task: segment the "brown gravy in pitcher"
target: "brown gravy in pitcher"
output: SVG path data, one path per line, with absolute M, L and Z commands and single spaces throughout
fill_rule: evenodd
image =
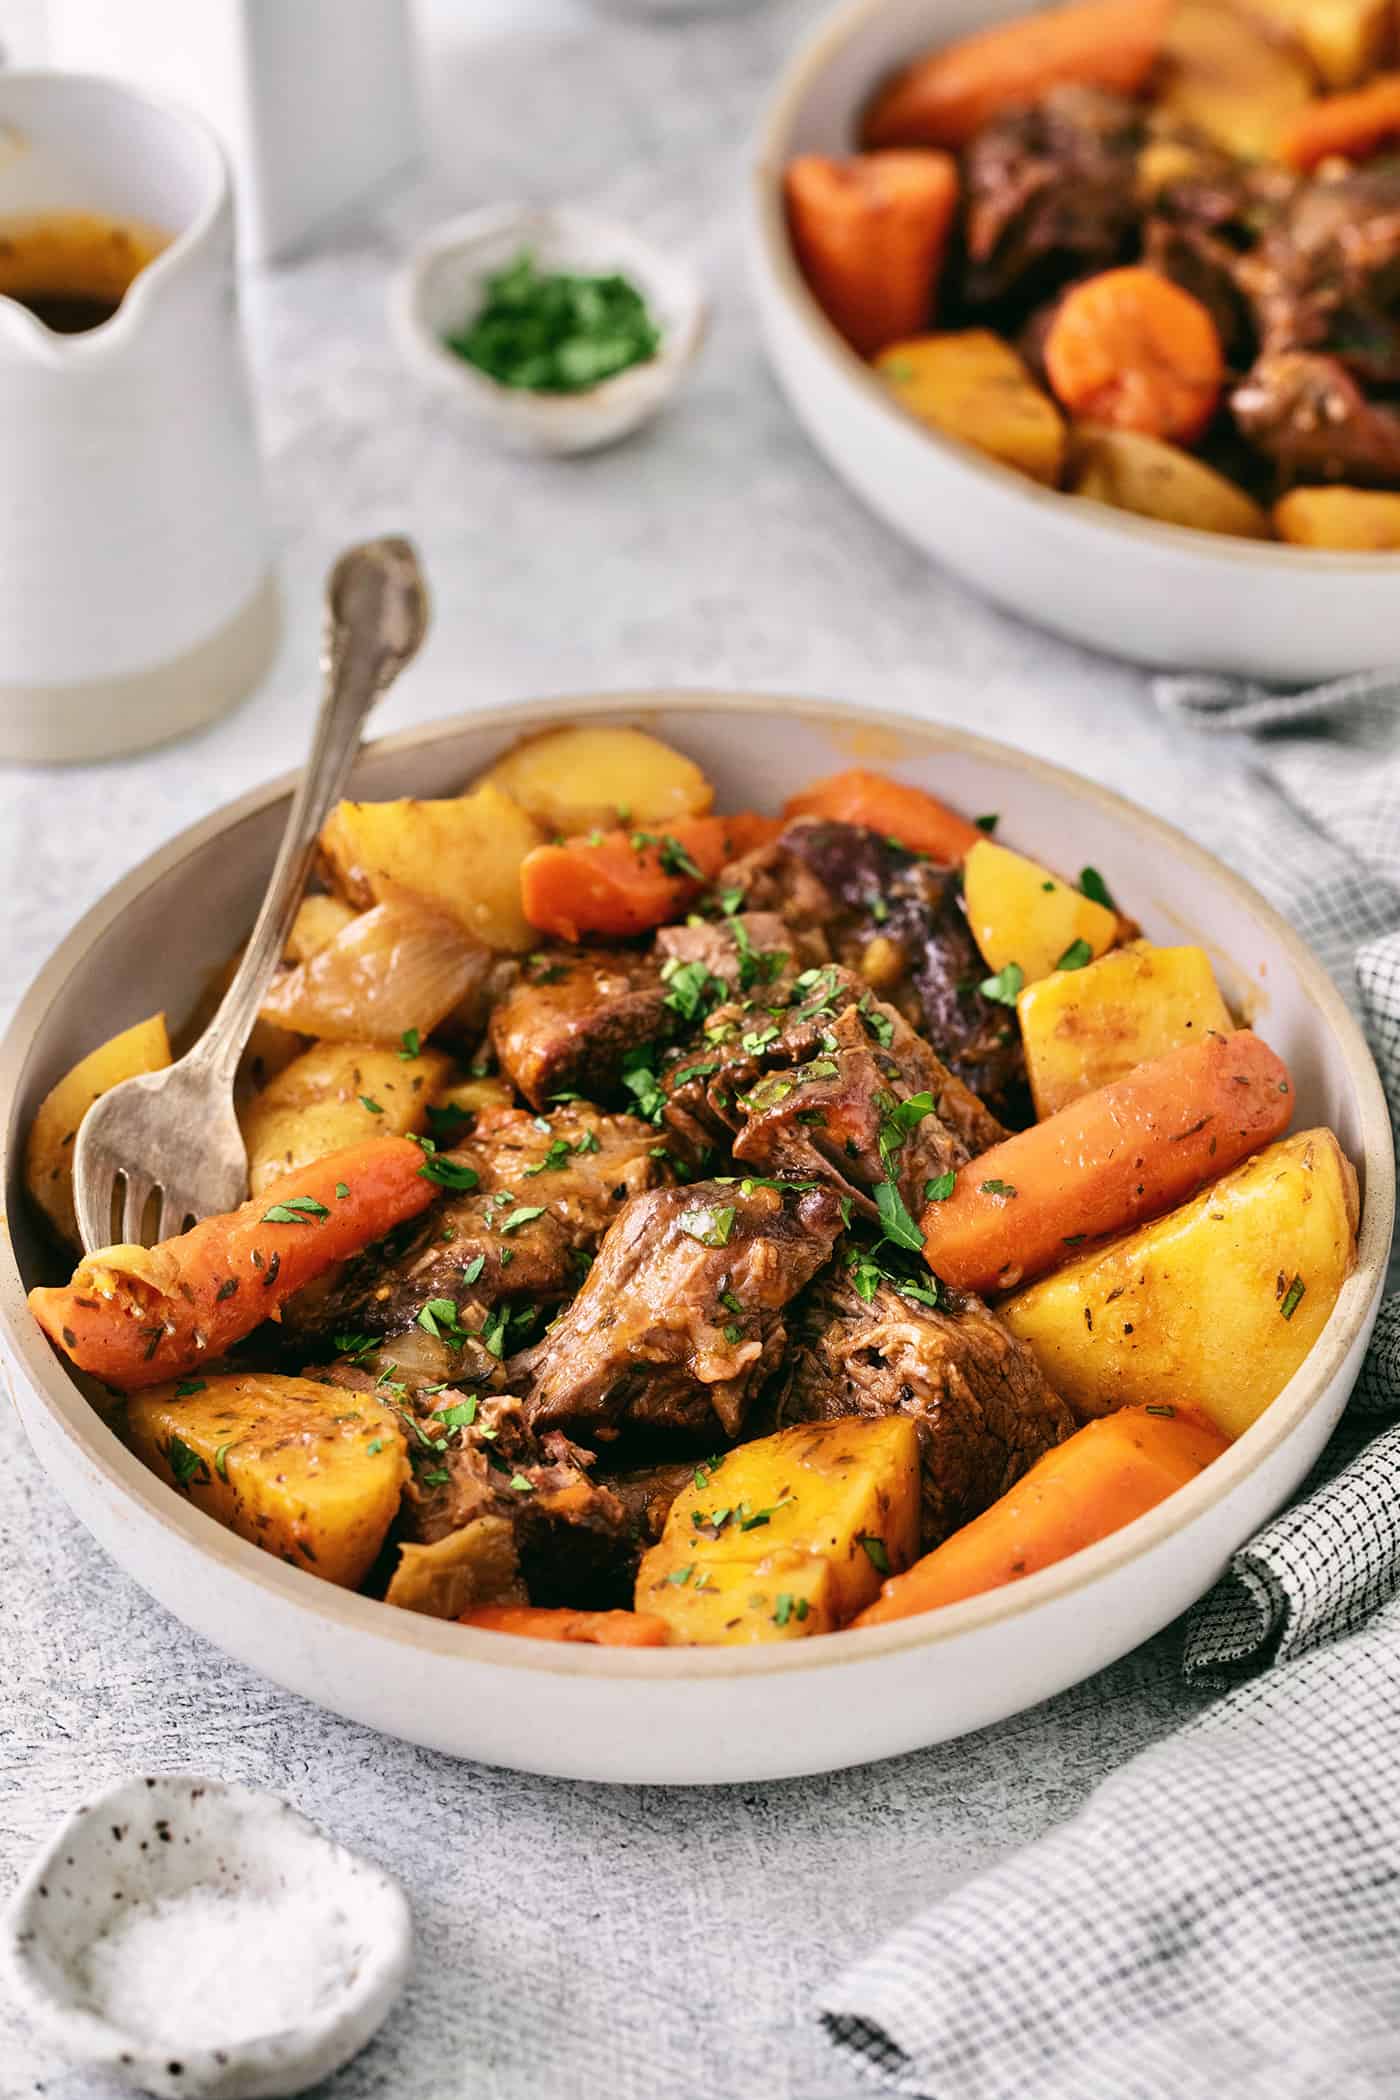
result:
M 89 212 L 69 211 L 42 214 L 23 219 L 0 219 L 0 295 L 17 300 L 56 334 L 77 334 L 98 328 L 114 316 L 134 279 L 170 243 L 171 235 L 150 225 Z

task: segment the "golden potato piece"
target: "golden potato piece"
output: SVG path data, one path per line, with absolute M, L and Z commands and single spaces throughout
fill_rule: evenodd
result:
M 1256 17 L 1267 32 L 1292 38 L 1311 64 L 1323 86 L 1331 91 L 1345 90 L 1362 82 L 1383 63 L 1392 40 L 1392 0 L 1240 0 L 1243 11 Z
M 713 804 L 713 789 L 697 765 L 674 748 L 636 728 L 601 724 L 546 730 L 526 738 L 493 765 L 478 784 L 490 783 L 507 792 L 548 835 L 564 837 L 625 826 L 660 829 L 679 819 L 707 814 Z
M 1015 962 L 1029 984 L 1061 967 L 1073 967 L 1105 952 L 1117 940 L 1119 925 L 1117 914 L 1092 900 L 1041 865 L 986 838 L 971 848 L 964 863 L 964 894 L 968 922 L 981 953 L 994 973 Z
M 1298 46 L 1220 0 L 1177 0 L 1165 32 L 1156 107 L 1167 116 L 1201 132 L 1228 151 L 1248 160 L 1274 158 L 1283 123 L 1314 96 L 1315 85 L 1311 69 Z
M 1058 408 L 1034 380 L 1014 348 L 991 331 L 975 329 L 956 333 L 918 337 L 895 343 L 876 357 L 875 367 L 902 405 L 929 428 L 954 437 L 1051 487 L 1059 480 L 1065 452 L 1065 427 Z
M 261 1548 L 341 1586 L 353 1588 L 364 1580 L 383 1543 L 409 1473 L 403 1430 L 395 1416 L 373 1398 L 297 1377 L 250 1373 L 195 1376 L 130 1397 L 119 1423 L 131 1448 L 145 1463 L 207 1514 Z
M 1189 946 L 1166 948 L 1140 941 L 1106 954 L 1080 971 L 1056 972 L 1025 987 L 1016 1003 L 1037 1117 L 1044 1118 L 1082 1095 L 1125 1076 L 1133 1067 L 1213 1032 L 1228 1033 L 1234 1025 L 1203 949 Z
M 327 894 L 314 894 L 304 898 L 299 906 L 283 952 L 284 960 L 295 965 L 304 963 L 332 943 L 356 917 L 355 909 L 341 898 Z
M 1067 489 L 1076 496 L 1151 519 L 1207 532 L 1258 539 L 1271 537 L 1269 517 L 1241 488 L 1187 452 L 1163 440 L 1141 433 L 1083 424 L 1074 431 Z
M 1279 537 L 1292 544 L 1321 549 L 1360 552 L 1400 551 L 1400 494 L 1347 487 L 1295 488 L 1274 505 L 1273 518 Z
M 389 1604 L 438 1618 L 455 1619 L 470 1608 L 489 1603 L 525 1603 L 528 1597 L 519 1576 L 513 1526 L 503 1517 L 486 1515 L 430 1544 L 403 1543 L 385 1598 Z
M 450 799 L 339 803 L 320 837 L 322 856 L 340 893 L 360 908 L 406 890 L 437 904 L 484 946 L 505 953 L 524 953 L 538 944 L 538 935 L 525 919 L 520 904 L 520 864 L 545 835 L 518 803 L 490 779 L 462 796 Z
M 300 1054 L 240 1109 L 240 1122 L 248 1152 L 250 1190 L 255 1195 L 280 1175 L 371 1136 L 418 1134 L 426 1127 L 428 1104 L 452 1073 L 451 1059 L 432 1049 L 407 1060 L 397 1051 L 379 1045 L 323 1042 Z
M 110 1088 L 128 1078 L 167 1067 L 171 1061 L 171 1048 L 163 1012 L 129 1027 L 90 1052 L 53 1087 L 41 1103 L 30 1128 L 25 1157 L 25 1186 L 59 1237 L 72 1248 L 82 1250 L 74 1208 L 72 1176 L 73 1147 L 79 1125 L 91 1104 Z
M 1329 1129 L 1314 1129 L 1285 1138 L 1246 1161 L 1180 1209 L 1027 1287 L 999 1308 L 1012 1331 L 1031 1346 L 1047 1378 L 1083 1418 L 1131 1404 L 1181 1404 L 1205 1412 L 1227 1436 L 1239 1436 L 1295 1373 L 1325 1325 L 1354 1261 L 1358 1204 L 1355 1172 Z
M 899 1415 L 799 1425 L 739 1447 L 704 1466 L 671 1507 L 661 1540 L 643 1556 L 636 1584 L 635 1609 L 662 1617 L 680 1642 L 734 1644 L 795 1638 L 839 1628 L 875 1597 L 886 1574 L 902 1570 L 916 1555 L 919 1542 L 919 1447 L 913 1419 Z

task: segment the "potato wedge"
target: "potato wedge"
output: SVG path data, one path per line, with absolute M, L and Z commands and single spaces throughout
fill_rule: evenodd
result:
M 81 1120 L 93 1102 L 113 1086 L 132 1076 L 165 1068 L 171 1063 L 171 1048 L 163 1012 L 127 1028 L 86 1055 L 51 1089 L 38 1108 L 29 1132 L 25 1156 L 25 1186 L 57 1235 L 70 1247 L 81 1250 L 81 1238 L 75 1217 L 72 1176 L 73 1145 Z
M 1118 914 L 1090 899 L 1039 864 L 986 838 L 971 848 L 964 864 L 964 895 L 969 926 L 990 969 L 996 973 L 1014 962 L 1022 970 L 1024 983 L 1032 983 L 1064 965 L 1073 967 L 1076 955 L 1081 964 L 1104 953 L 1119 936 Z
M 352 1588 L 364 1580 L 383 1543 L 409 1473 L 403 1431 L 396 1417 L 372 1397 L 348 1392 L 307 1379 L 250 1373 L 214 1375 L 150 1389 L 128 1400 L 117 1424 L 139 1458 L 204 1512 L 262 1549 L 341 1586 Z
M 919 1447 L 913 1419 L 899 1415 L 799 1425 L 739 1447 L 702 1468 L 672 1506 L 661 1540 L 643 1556 L 636 1583 L 635 1609 L 665 1619 L 676 1641 L 694 1644 L 742 1644 L 795 1638 L 839 1628 L 875 1597 L 885 1576 L 911 1564 L 919 1545 Z
M 874 362 L 896 399 L 926 427 L 953 437 L 1050 487 L 1058 482 L 1066 450 L 1065 426 L 1057 407 L 1036 383 L 1014 348 L 989 330 L 973 329 L 950 334 L 914 337 L 891 344 Z
M 1080 1096 L 1120 1078 L 1135 1067 L 1184 1043 L 1230 1032 L 1234 1024 L 1216 984 L 1208 957 L 1199 947 L 1155 947 L 1144 941 L 1106 954 L 1080 971 L 1056 972 L 1025 987 L 1016 1003 L 1037 1117 L 1044 1119 Z
M 1292 38 L 1312 65 L 1323 86 L 1334 91 L 1353 87 L 1368 77 L 1386 60 L 1392 41 L 1392 0 L 1240 0 L 1243 11 L 1255 17 L 1268 32 Z
M 426 1128 L 428 1104 L 452 1073 L 451 1059 L 432 1049 L 406 1060 L 397 1051 L 376 1045 L 326 1042 L 303 1052 L 240 1109 L 240 1123 L 248 1150 L 250 1191 L 256 1195 L 278 1176 L 368 1137 L 416 1134 Z
M 479 778 L 477 787 L 489 783 L 511 796 L 548 835 L 568 836 L 631 825 L 642 829 L 664 828 L 678 819 L 706 814 L 713 804 L 713 789 L 696 763 L 659 739 L 634 728 L 603 724 L 544 730 L 524 739 Z
M 542 842 L 543 832 L 514 799 L 489 779 L 463 796 L 451 799 L 340 803 L 328 820 L 321 837 L 321 853 L 337 889 L 353 906 L 364 907 L 406 890 L 439 905 L 476 939 L 498 952 L 522 953 L 537 945 L 537 935 L 522 915 L 519 891 L 519 866 L 528 852 Z
M 1400 494 L 1347 487 L 1294 488 L 1274 505 L 1273 517 L 1278 536 L 1289 543 L 1314 548 L 1361 552 L 1400 551 Z
M 390 1605 L 445 1619 L 457 1619 L 467 1610 L 488 1603 L 524 1603 L 527 1594 L 520 1578 L 512 1525 L 503 1516 L 482 1516 L 430 1544 L 403 1543 L 385 1597 Z
M 283 960 L 296 966 L 305 963 L 333 942 L 356 917 L 355 909 L 342 898 L 328 894 L 318 893 L 304 898 L 299 906 L 283 951 Z
M 1213 533 L 1258 539 L 1271 537 L 1270 518 L 1241 488 L 1178 446 L 1141 432 L 1082 424 L 1072 434 L 1067 489 L 1081 498 L 1159 521 Z
M 1226 1436 L 1237 1437 L 1255 1420 L 1298 1368 L 1324 1327 L 1354 1261 L 1358 1204 L 1355 1172 L 1329 1129 L 1313 1129 L 1284 1138 L 1247 1160 L 1183 1207 L 1027 1287 L 1001 1305 L 1007 1324 L 1032 1347 L 1046 1376 L 1082 1418 L 1131 1404 L 1182 1405 L 1202 1411 Z
M 1311 69 L 1297 45 L 1220 0 L 1178 0 L 1168 19 L 1162 44 L 1161 83 L 1155 105 L 1164 115 L 1203 133 L 1228 151 L 1247 159 L 1273 159 L 1286 121 L 1314 96 L 1315 85 Z

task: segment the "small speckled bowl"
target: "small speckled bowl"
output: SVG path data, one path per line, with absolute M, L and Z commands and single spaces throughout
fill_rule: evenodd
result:
M 411 1919 L 405 1895 L 393 1879 L 326 1837 L 284 1801 L 240 1785 L 178 1775 L 129 1779 L 73 1812 L 41 1853 L 17 1892 L 4 1921 L 4 1947 L 22 2006 L 69 2065 L 100 2070 L 129 2089 L 182 2100 L 282 2100 L 332 2074 L 360 2050 L 383 2022 L 406 1982 L 411 1957 Z M 280 1896 L 321 1906 L 326 1932 L 343 1941 L 343 1964 L 329 1970 L 328 1986 L 292 2026 L 213 2043 L 151 2035 L 123 2023 L 119 2008 L 95 2005 L 84 1980 L 85 1956 L 127 1907 L 190 1893 L 196 1887 L 275 1904 Z M 239 1988 L 236 1974 L 228 1974 L 224 1999 Z
M 515 451 L 565 456 L 596 449 L 621 439 L 657 413 L 679 385 L 700 346 L 706 313 L 697 280 L 686 266 L 624 229 L 564 208 L 501 204 L 466 215 L 435 229 L 417 245 L 391 291 L 391 319 L 404 354 L 417 371 L 454 393 L 471 417 Z M 447 347 L 444 338 L 461 330 L 483 306 L 487 278 L 509 264 L 523 250 L 530 251 L 542 271 L 625 275 L 641 294 L 662 338 L 655 356 L 579 393 L 551 394 L 503 386 Z

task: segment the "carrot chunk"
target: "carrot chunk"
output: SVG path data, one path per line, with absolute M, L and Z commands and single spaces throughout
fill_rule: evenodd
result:
M 1058 83 L 1077 82 L 1132 96 L 1142 87 L 1160 47 L 1172 0 L 1076 0 L 1076 4 L 1057 7 L 977 32 L 941 50 L 929 52 L 895 75 L 877 94 L 866 115 L 861 142 L 871 148 L 924 146 L 957 149 L 967 144 L 986 121 L 1007 107 L 1032 102 Z
M 808 285 L 829 320 L 860 355 L 870 358 L 889 343 L 928 327 L 959 197 L 956 165 L 945 153 L 901 151 L 836 160 L 814 155 L 798 157 L 785 171 L 784 186 L 792 244 Z
M 620 938 L 643 933 L 685 912 L 725 864 L 779 829 L 775 821 L 743 813 L 735 818 L 703 817 L 679 821 L 664 833 L 616 830 L 538 847 L 526 855 L 521 867 L 521 899 L 525 917 L 535 928 L 572 942 L 590 934 Z
M 1258 1036 L 1243 1030 L 1182 1046 L 1073 1101 L 1043 1121 L 992 1147 L 960 1170 L 951 1196 L 928 1204 L 922 1218 L 927 1263 L 947 1284 L 980 1292 L 1008 1289 L 1055 1266 L 1087 1238 L 1110 1234 L 1161 1215 L 1284 1131 L 1294 1100 L 1286 1066 Z
M 461 1616 L 460 1624 L 548 1641 L 573 1642 L 622 1647 L 649 1647 L 667 1644 L 669 1627 L 659 1616 L 620 1610 L 593 1611 L 510 1605 L 487 1605 L 474 1608 Z
M 1279 137 L 1279 157 L 1295 168 L 1305 172 L 1334 156 L 1355 160 L 1364 159 L 1400 141 L 1400 73 L 1392 72 L 1375 76 L 1367 85 L 1356 90 L 1315 99 L 1296 112 L 1285 125 Z
M 1055 394 L 1071 413 L 1084 420 L 1188 444 L 1202 433 L 1216 410 L 1224 380 L 1224 355 L 1218 332 L 1207 307 L 1183 288 L 1143 266 L 1127 266 L 1098 274 L 1069 289 L 1053 316 L 1043 347 L 1045 369 Z
M 175 1378 L 213 1360 L 270 1316 L 298 1289 L 431 1204 L 438 1188 L 424 1173 L 424 1152 L 407 1138 L 375 1138 L 331 1154 L 280 1178 L 236 1211 L 202 1220 L 187 1232 L 149 1248 L 130 1246 L 102 1250 L 81 1262 L 68 1286 L 36 1288 L 29 1293 L 30 1308 L 48 1336 L 82 1370 L 127 1393 Z
M 967 1598 L 1029 1576 L 1104 1538 L 1152 1508 L 1195 1477 L 1228 1448 L 1228 1441 L 1213 1425 L 1183 1407 L 1130 1407 L 1091 1422 L 1039 1460 L 1009 1492 L 903 1573 L 884 1582 L 879 1597 L 852 1622 L 856 1627 L 885 1623 Z
M 863 826 L 944 864 L 955 865 L 983 835 L 976 826 L 926 792 L 873 771 L 854 769 L 818 781 L 790 798 L 784 806 L 784 817 L 812 815 Z

